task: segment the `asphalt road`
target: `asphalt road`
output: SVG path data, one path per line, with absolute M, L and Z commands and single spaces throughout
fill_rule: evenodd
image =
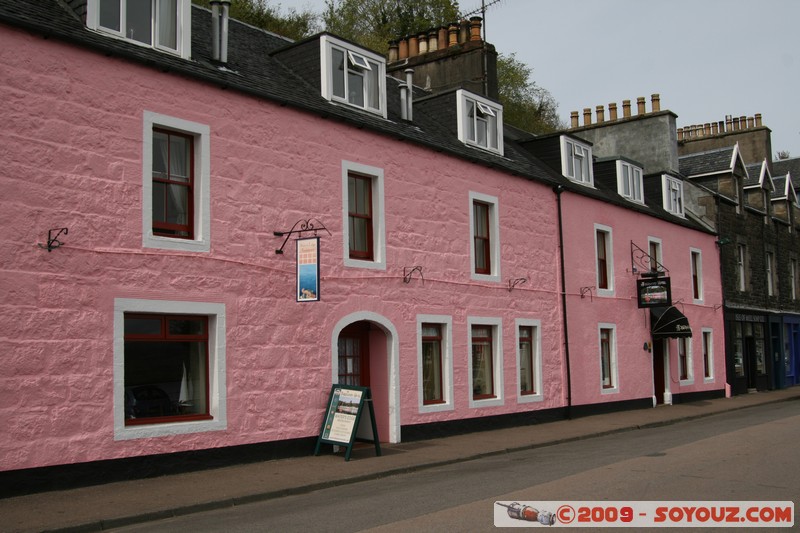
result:
M 143 524 L 116 530 L 128 532 L 254 532 L 277 531 L 283 532 L 424 531 L 494 531 L 494 501 L 612 500 L 619 501 L 800 501 L 800 454 L 796 449 L 800 438 L 800 402 L 784 402 L 657 428 L 644 429 L 493 457 L 294 496 Z

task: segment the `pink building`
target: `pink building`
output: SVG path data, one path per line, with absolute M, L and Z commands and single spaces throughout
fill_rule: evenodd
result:
M 310 453 L 316 440 L 332 383 L 371 387 L 380 439 L 387 442 L 560 418 L 573 406 L 636 407 L 655 396 L 652 355 L 641 348 L 650 338 L 649 316 L 636 305 L 627 257 L 632 243 L 658 242 L 692 328 L 688 380 L 678 380 L 676 341 L 665 341 L 662 352 L 670 395 L 723 388 L 724 370 L 713 358 L 711 380 L 704 378 L 702 331 L 710 330 L 709 348 L 722 354 L 714 237 L 689 223 L 671 221 L 576 185 L 503 136 L 502 105 L 463 88 L 425 97 L 385 74 L 385 58 L 325 33 L 295 44 L 233 21 L 218 39 L 197 38 L 227 27 L 208 11 L 179 0 L 174 18 L 145 21 L 144 28 L 92 0 L 18 2 L 0 1 L 0 77 L 4 99 L 2 141 L 3 188 L 2 337 L 8 364 L 0 381 L 0 470 L 8 472 L 77 465 L 151 456 L 162 465 L 209 451 L 263 457 Z M 594 244 L 599 231 L 607 232 L 613 290 L 598 288 Z M 703 297 L 690 303 L 690 256 L 696 248 L 702 255 Z

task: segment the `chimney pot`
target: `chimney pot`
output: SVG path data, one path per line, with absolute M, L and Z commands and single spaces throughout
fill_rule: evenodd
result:
M 638 115 L 642 115 L 646 113 L 646 101 L 644 97 L 638 97 L 637 100 L 637 113 Z
M 575 128 L 579 127 L 579 112 L 577 111 L 572 111 L 571 114 L 571 128 Z
M 748 117 L 747 120 L 747 127 L 748 129 L 752 129 L 753 128 L 755 124 L 755 121 L 754 117 Z
M 604 106 L 602 105 L 597 105 L 596 107 L 596 111 L 597 123 L 600 124 L 604 122 L 605 121 L 604 114 Z
M 677 139 L 679 142 L 683 140 L 684 135 L 684 131 L 683 128 L 677 128 Z
M 757 127 L 761 127 L 762 125 L 762 116 L 760 113 L 756 113 L 758 114 L 755 114 L 755 126 Z
M 399 54 L 399 43 L 397 40 L 389 41 L 389 45 L 388 56 L 387 61 L 390 63 L 398 60 Z
M 657 93 L 651 94 L 652 110 L 653 112 L 657 112 L 660 111 L 660 95 Z
M 398 59 L 402 60 L 408 58 L 409 49 L 408 45 L 408 41 L 406 37 L 404 37 L 399 41 L 398 54 Z
M 703 132 L 705 136 L 710 136 L 711 134 L 711 124 L 709 123 L 705 123 L 703 127 Z
M 465 43 L 469 41 L 470 35 L 470 24 L 468 20 L 465 19 L 460 22 L 459 29 L 459 33 L 458 40 L 460 44 Z
M 438 45 L 439 49 L 444 49 L 448 47 L 448 29 L 445 25 L 438 28 Z
M 609 120 L 612 121 L 616 121 L 618 118 L 618 114 L 617 107 L 616 103 L 610 103 L 608 104 L 609 110 Z
M 740 128 L 740 123 L 739 118 L 733 118 L 733 131 L 738 131 Z
M 470 17 L 470 41 L 482 41 L 481 36 L 482 18 L 478 16 Z
M 725 121 L 726 123 L 726 131 L 731 132 L 729 131 L 733 131 L 733 120 L 731 115 L 726 115 Z
M 592 123 L 592 119 L 591 108 L 584 108 L 583 111 L 584 121 L 584 125 L 591 125 Z
M 631 115 L 631 101 L 629 100 L 623 100 L 622 104 L 623 110 L 623 118 L 629 118 Z
M 718 135 L 719 131 L 719 124 L 715 122 L 711 124 L 711 132 L 714 136 Z
M 413 35 L 408 37 L 408 41 L 409 45 L 409 49 L 408 53 L 410 58 L 419 55 L 419 44 L 417 36 Z
M 430 29 L 428 36 L 428 52 L 434 52 L 438 50 L 438 29 Z
M 740 120 L 740 129 L 746 129 L 747 125 L 747 117 L 745 116 L 741 116 L 739 120 Z
M 417 36 L 418 40 L 418 47 L 420 55 L 428 53 L 428 42 L 427 33 L 422 32 Z
M 454 22 L 449 25 L 448 30 L 448 47 L 458 46 L 458 36 L 460 27 L 458 22 Z

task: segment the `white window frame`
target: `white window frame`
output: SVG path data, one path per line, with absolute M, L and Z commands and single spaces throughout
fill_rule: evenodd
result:
M 612 228 L 608 226 L 600 224 L 594 224 L 593 238 L 595 273 L 595 284 L 598 296 L 614 296 L 615 292 L 615 287 L 613 243 L 613 235 Z M 597 243 L 597 235 L 598 231 L 606 233 L 606 260 L 608 283 L 608 289 L 601 289 L 599 285 L 599 279 L 600 273 L 597 267 L 598 250 Z
M 501 250 L 499 228 L 499 203 L 497 197 L 484 194 L 478 192 L 470 191 L 468 195 L 469 197 L 469 216 L 470 232 L 469 236 L 470 248 L 470 271 L 472 280 L 476 281 L 501 282 L 501 259 L 500 254 Z M 490 261 L 491 267 L 491 274 L 481 274 L 475 272 L 475 249 L 474 242 L 475 230 L 474 211 L 473 206 L 475 201 L 484 203 L 489 206 Z
M 562 174 L 573 182 L 592 187 L 594 187 L 593 176 L 593 163 L 592 148 L 590 145 L 582 143 L 571 137 L 561 136 L 560 139 Z M 579 165 L 586 171 L 586 176 L 583 171 L 579 177 L 575 170 L 579 159 L 584 164 Z
M 423 314 L 417 316 L 416 322 L 417 340 L 418 397 L 419 413 L 433 413 L 454 410 L 453 379 L 453 362 L 452 317 L 447 315 L 429 315 Z M 422 339 L 421 331 L 423 323 L 440 325 L 442 338 L 441 353 L 442 391 L 443 403 L 433 404 L 424 404 L 423 392 Z
M 502 319 L 494 317 L 467 317 L 467 341 L 468 395 L 470 408 L 494 407 L 504 405 L 504 381 L 503 377 L 504 369 L 503 362 Z M 494 398 L 478 399 L 473 399 L 472 350 L 472 325 L 492 327 L 492 347 L 493 381 Z
M 777 278 L 776 271 L 777 266 L 776 263 L 776 254 L 772 251 L 766 251 L 765 256 L 765 269 L 767 288 L 767 296 L 777 296 L 776 283 Z
M 693 344 L 691 341 L 691 337 L 685 337 L 676 339 L 677 348 L 679 385 L 683 386 L 688 385 L 694 385 L 693 353 Z M 687 375 L 687 379 L 681 379 L 680 374 L 680 361 L 681 343 L 685 347 L 686 355 Z
M 483 149 L 500 155 L 504 155 L 503 130 L 503 109 L 502 105 L 476 94 L 460 88 L 457 92 L 457 127 L 459 140 L 467 145 Z M 476 139 L 469 138 L 468 127 L 470 119 L 468 112 L 470 102 L 474 104 L 476 110 L 480 110 L 487 117 L 487 139 L 486 144 L 479 143 Z M 490 125 L 493 121 L 495 136 L 490 140 Z M 472 131 L 478 131 L 474 127 Z M 474 120 L 478 120 L 477 116 Z
M 701 339 L 704 358 L 707 358 L 704 362 L 704 369 L 706 364 L 708 365 L 710 375 L 707 378 L 704 371 L 703 379 L 705 383 L 711 383 L 715 382 L 714 361 L 713 336 L 713 330 L 710 328 L 701 328 Z M 706 343 L 706 339 L 708 339 L 707 345 Z
M 515 341 L 517 380 L 516 388 L 517 394 L 517 402 L 521 404 L 527 403 L 540 402 L 544 400 L 543 390 L 541 346 L 541 320 L 535 319 L 520 319 L 515 320 Z M 535 393 L 522 395 L 521 390 L 521 353 L 519 348 L 520 340 L 519 332 L 521 327 L 531 327 L 533 332 L 532 345 L 532 359 L 534 378 L 534 385 Z
M 618 369 L 617 331 L 617 324 L 610 323 L 598 323 L 597 332 L 598 348 L 598 375 L 601 394 L 615 394 L 620 392 Z M 612 387 L 606 388 L 603 387 L 602 356 L 602 332 L 605 328 L 611 330 L 609 362 L 610 369 L 610 373 L 612 380 Z
M 113 389 L 114 441 L 126 440 L 226 430 L 227 424 L 226 395 L 227 391 L 226 376 L 226 306 L 222 303 L 114 298 L 113 344 Z M 152 313 L 166 315 L 200 315 L 208 317 L 208 381 L 208 403 L 211 420 L 160 423 L 149 425 L 126 426 L 124 398 L 125 388 L 124 317 L 126 313 Z
M 386 62 L 383 56 L 359 47 L 330 35 L 322 35 L 320 39 L 321 75 L 321 89 L 322 97 L 329 101 L 353 107 L 386 118 L 387 114 L 386 83 Z M 376 76 L 378 99 L 378 108 L 370 107 L 367 95 L 371 89 L 369 77 L 364 76 L 364 105 L 360 106 L 350 102 L 347 97 L 341 97 L 334 94 L 333 69 L 333 61 L 332 52 L 335 48 L 344 54 L 345 62 L 354 64 L 359 70 L 372 72 L 371 62 L 378 67 Z M 345 93 L 347 93 L 346 86 L 348 82 L 348 77 L 345 72 Z M 361 66 L 362 61 L 367 63 L 367 68 Z
M 697 270 L 696 274 L 698 282 L 698 297 L 695 299 L 693 283 L 690 289 L 692 293 L 693 303 L 700 304 L 704 302 L 703 264 L 702 257 L 702 251 L 697 248 L 690 248 L 690 276 L 693 278 L 695 274 L 695 269 Z
M 363 268 L 379 270 L 386 270 L 386 238 L 384 188 L 384 173 L 383 169 L 350 161 L 342 160 L 342 209 L 343 259 L 345 267 Z M 351 258 L 349 252 L 349 214 L 348 177 L 352 173 L 370 177 L 372 181 L 373 260 Z
M 617 169 L 618 187 L 618 193 L 625 198 L 636 203 L 644 204 L 643 181 L 643 174 L 641 168 L 625 161 L 617 160 L 616 165 Z M 626 169 L 628 173 L 628 180 L 625 179 L 625 173 Z
M 210 248 L 210 126 L 144 110 L 143 118 L 142 165 L 142 223 L 143 247 L 194 252 L 208 252 Z M 193 223 L 194 239 L 186 239 L 157 235 L 153 235 L 153 215 L 152 206 L 153 184 L 153 128 L 161 128 L 192 136 L 194 140 L 194 176 L 193 197 L 194 215 Z
M 663 209 L 677 216 L 684 217 L 684 205 L 683 182 L 680 180 L 665 174 L 662 177 Z M 673 193 L 677 194 L 673 198 Z
M 737 257 L 738 279 L 738 290 L 741 292 L 746 292 L 747 288 L 747 274 L 746 270 L 748 266 L 748 257 L 746 245 L 739 243 L 737 245 Z
M 178 55 L 185 59 L 191 58 L 191 0 L 177 0 L 177 22 L 176 49 L 158 45 L 158 38 L 157 21 L 159 0 L 152 0 L 153 20 L 151 27 L 151 44 L 145 43 L 127 37 L 121 28 L 125 28 L 126 4 L 127 0 L 120 0 L 120 31 L 111 28 L 107 28 L 100 25 L 100 0 L 88 0 L 87 7 L 86 23 L 88 28 L 138 45 Z

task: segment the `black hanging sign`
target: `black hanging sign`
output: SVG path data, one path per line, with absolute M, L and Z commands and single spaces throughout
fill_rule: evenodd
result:
M 638 308 L 661 307 L 672 305 L 671 298 L 671 287 L 670 278 L 666 277 L 660 277 L 656 278 L 645 278 L 637 280 Z
M 333 384 L 330 392 L 325 415 L 315 449 L 315 455 L 319 455 L 320 447 L 323 443 L 346 447 L 345 460 L 349 461 L 354 441 L 374 442 L 377 456 L 381 455 L 377 429 L 370 389 L 366 387 Z M 369 411 L 369 423 L 371 427 L 372 441 L 357 437 L 359 427 L 363 422 L 362 415 L 365 408 Z

